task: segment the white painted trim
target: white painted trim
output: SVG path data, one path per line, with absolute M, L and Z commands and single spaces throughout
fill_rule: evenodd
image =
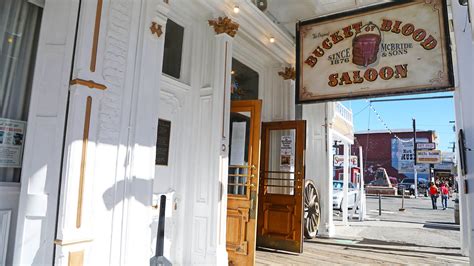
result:
M 12 210 L 0 210 L 0 226 L 1 224 L 0 231 L 0 266 L 2 266 L 6 265 L 6 259 L 8 247 L 8 243 L 10 227 L 11 217 Z
M 191 86 L 181 81 L 169 76 L 165 74 L 162 74 L 161 81 L 163 82 L 163 86 L 167 87 L 172 88 L 171 90 L 177 89 L 178 90 L 182 92 L 187 92 L 191 90 L 192 88 Z
M 473 59 L 473 43 L 474 25 L 467 19 L 474 14 L 474 7 L 472 1 L 469 1 L 469 8 L 462 6 L 456 1 L 451 1 L 455 41 L 457 58 L 453 58 L 456 64 L 457 86 L 454 95 L 456 122 L 456 129 L 463 129 L 465 134 L 466 145 L 471 148 L 474 138 L 474 131 L 473 106 L 471 102 L 474 96 L 471 88 L 473 81 L 474 74 Z M 460 174 L 459 191 L 461 192 L 459 197 L 461 248 L 462 254 L 469 255 L 472 264 L 474 257 L 474 238 L 473 240 L 474 215 L 473 208 L 474 198 L 472 193 L 462 193 L 466 189 L 465 185 L 472 188 L 474 176 L 473 174 L 474 164 L 474 157 L 472 152 L 466 152 L 466 159 L 468 174 L 464 176 Z M 458 173 L 461 173 L 461 164 L 458 164 Z M 465 29 L 471 27 L 471 32 Z M 456 148 L 458 155 L 460 151 Z

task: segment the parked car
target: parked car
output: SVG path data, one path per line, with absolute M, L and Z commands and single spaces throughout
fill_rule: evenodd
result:
M 333 180 L 333 209 L 340 210 L 342 211 L 343 193 L 343 181 L 341 180 Z M 356 205 L 357 197 L 359 192 L 358 190 L 353 183 L 349 182 L 348 185 L 348 197 L 349 199 L 348 204 L 348 208 L 352 208 Z
M 409 190 L 410 195 L 414 195 L 415 193 L 414 178 L 404 178 L 398 185 L 397 190 L 399 195 L 403 195 L 402 194 L 404 190 Z M 429 184 L 428 180 L 422 178 L 418 178 L 418 193 L 421 194 L 427 195 L 427 190 L 429 186 Z

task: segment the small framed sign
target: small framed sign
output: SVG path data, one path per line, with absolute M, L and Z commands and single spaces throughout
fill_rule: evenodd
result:
M 155 164 L 158 165 L 162 165 L 167 166 L 168 164 L 169 155 L 170 141 L 171 125 L 171 121 L 160 119 L 159 118 L 158 123 L 157 139 L 156 146 L 156 153 Z
M 416 143 L 417 145 L 417 150 L 432 150 L 436 149 L 436 143 Z
M 422 164 L 438 164 L 442 162 L 441 151 L 439 150 L 417 150 L 416 155 L 417 155 L 416 158 L 417 163 Z
M 300 22 L 297 23 L 296 103 L 305 103 L 403 94 L 454 90 L 454 79 L 450 47 L 447 7 L 445 0 L 411 0 L 413 1 L 402 0 Z

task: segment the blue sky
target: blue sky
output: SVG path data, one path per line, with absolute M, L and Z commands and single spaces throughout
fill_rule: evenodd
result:
M 398 129 L 412 129 L 412 118 L 416 118 L 417 130 L 435 130 L 438 137 L 439 145 L 438 149 L 445 151 L 451 151 L 452 143 L 455 139 L 455 134 L 453 131 L 454 124 L 449 122 L 455 120 L 454 102 L 452 98 L 436 99 L 408 101 L 380 102 L 376 102 L 372 103 L 373 107 L 391 130 Z M 361 100 L 344 101 L 343 104 L 353 110 L 354 122 L 355 131 L 366 131 L 368 127 L 372 130 L 385 130 L 385 126 L 378 119 L 373 110 L 368 108 L 369 102 L 365 99 Z M 451 92 L 438 93 L 398 96 L 379 98 L 373 98 L 368 100 L 383 99 L 406 98 L 438 96 L 453 96 Z

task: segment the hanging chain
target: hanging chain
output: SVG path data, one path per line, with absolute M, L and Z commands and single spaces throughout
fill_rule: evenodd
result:
M 369 103 L 369 108 L 374 112 L 377 117 L 377 118 L 379 121 L 385 128 L 390 134 L 394 135 L 395 138 L 401 142 L 407 143 L 409 142 L 413 142 L 413 138 L 406 140 L 402 139 L 398 136 L 391 130 L 383 119 L 380 115 L 375 109 L 371 102 L 370 102 L 367 100 Z

